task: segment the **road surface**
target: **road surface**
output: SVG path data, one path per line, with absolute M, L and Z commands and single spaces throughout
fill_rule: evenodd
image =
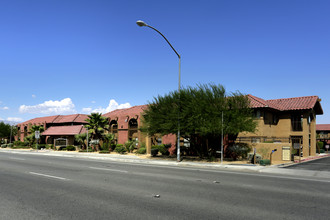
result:
M 320 178 L 289 176 L 248 172 L 229 171 L 224 169 L 196 168 L 127 163 L 112 161 L 25 154 L 13 154 L 0 152 L 0 220 L 25 219 L 159 219 L 329 219 L 330 214 L 329 207 L 330 196 L 329 191 L 330 179 Z

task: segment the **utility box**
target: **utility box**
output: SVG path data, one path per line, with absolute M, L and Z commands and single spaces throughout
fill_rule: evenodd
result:
M 249 153 L 248 156 L 248 160 L 253 163 L 254 154 L 253 153 Z M 256 163 L 260 163 L 260 160 L 262 160 L 262 156 L 260 154 L 256 154 Z
M 290 161 L 291 157 L 290 159 L 291 153 L 291 148 L 287 146 L 283 146 L 282 149 L 282 160 L 285 161 Z

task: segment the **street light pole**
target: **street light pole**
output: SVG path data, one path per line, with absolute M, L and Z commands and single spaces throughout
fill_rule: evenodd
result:
M 150 28 L 154 30 L 162 36 L 170 46 L 174 52 L 175 52 L 178 57 L 179 61 L 179 71 L 178 88 L 178 92 L 179 96 L 178 107 L 179 111 L 178 112 L 178 124 L 177 141 L 177 161 L 180 162 L 180 98 L 181 80 L 181 57 L 177 51 L 174 48 L 163 34 L 155 28 L 151 26 L 140 20 L 139 19 L 136 23 L 137 25 L 141 27 L 145 26 Z

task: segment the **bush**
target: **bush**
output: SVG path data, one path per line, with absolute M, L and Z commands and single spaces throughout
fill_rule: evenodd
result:
M 228 146 L 226 150 L 226 157 L 232 158 L 233 160 L 237 160 L 239 158 L 243 158 L 241 159 L 247 158 L 248 153 L 251 151 L 251 147 L 246 143 L 235 143 L 235 144 Z
M 12 148 L 13 147 L 13 143 L 9 143 L 8 145 L 7 143 L 7 147 Z
M 68 149 L 65 147 L 61 147 L 57 150 L 62 151 L 64 151 Z
M 126 149 L 122 144 L 118 144 L 115 149 L 114 151 L 118 153 L 122 154 L 126 153 Z
M 165 147 L 169 145 L 160 144 L 162 145 L 154 145 L 150 148 L 153 149 L 158 149 L 159 151 L 162 155 L 167 155 L 168 157 L 169 153 L 168 149 L 169 148 Z
M 67 151 L 75 151 L 76 149 L 76 147 L 72 145 L 68 145 L 66 148 Z
M 111 144 L 110 147 L 111 151 L 114 151 L 117 145 L 115 144 Z
M 155 155 L 156 157 L 159 151 L 159 149 L 157 148 L 152 148 L 151 151 L 151 156 L 155 157 Z
M 1 148 L 6 148 L 7 146 L 7 144 L 3 144 L 2 143 Z
M 13 142 L 15 146 L 27 146 L 28 144 L 28 143 L 20 141 L 15 141 Z
M 321 148 L 320 153 L 325 153 L 325 151 L 326 150 L 322 149 Z
M 46 146 L 46 149 L 52 149 L 53 145 L 51 144 L 46 144 L 45 148 Z
M 126 144 L 124 144 L 127 151 L 131 153 L 132 152 L 134 151 L 135 147 L 137 142 L 135 140 L 131 140 L 126 142 L 124 143 Z
M 110 147 L 110 143 L 103 142 L 101 147 L 101 151 L 108 151 L 109 152 Z
M 142 147 L 138 149 L 136 153 L 139 154 L 146 154 L 146 148 Z
M 109 150 L 102 150 L 98 152 L 101 154 L 109 154 L 110 153 Z
M 270 160 L 268 159 L 262 159 L 264 160 L 260 160 L 260 165 L 266 166 L 264 165 L 270 165 Z

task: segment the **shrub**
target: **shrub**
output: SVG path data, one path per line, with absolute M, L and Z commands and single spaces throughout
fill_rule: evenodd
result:
M 68 149 L 65 147 L 61 147 L 57 150 L 62 151 L 64 151 Z
M 325 151 L 326 150 L 322 149 L 321 148 L 320 153 L 325 153 Z
M 151 151 L 151 156 L 155 157 L 155 155 L 156 157 L 159 151 L 159 149 L 157 148 L 152 148 Z
M 13 143 L 9 143 L 8 145 L 7 143 L 7 147 L 12 148 L 13 147 Z
M 115 149 L 114 151 L 118 153 L 122 154 L 126 153 L 126 149 L 121 143 L 120 145 L 118 144 Z
M 100 151 L 108 151 L 109 152 L 110 147 L 110 143 L 103 142 L 101 148 L 102 150 Z
M 75 151 L 76 149 L 76 147 L 72 145 L 68 145 L 66 148 L 67 151 Z
M 117 145 L 115 144 L 111 144 L 110 147 L 111 151 L 114 151 Z
M 136 153 L 139 154 L 146 154 L 146 148 L 142 147 L 138 149 Z
M 264 165 L 270 165 L 270 160 L 268 159 L 262 159 L 264 160 L 260 160 L 260 165 L 266 166 Z
M 51 144 L 46 144 L 45 148 L 46 146 L 46 149 L 52 149 L 53 145 Z
M 125 142 L 125 147 L 127 151 L 131 153 L 135 148 L 137 142 L 135 140 L 132 140 Z
M 26 146 L 28 143 L 20 141 L 15 141 L 13 142 L 15 146 Z
M 233 159 L 233 160 L 237 160 L 238 158 L 242 158 L 242 159 L 246 158 L 248 154 L 251 150 L 251 147 L 246 143 L 235 143 L 237 144 L 230 145 L 226 150 L 226 156 Z
M 7 146 L 7 144 L 3 144 L 2 143 L 1 148 L 6 148 Z
M 162 144 L 163 145 L 158 145 L 159 152 L 163 155 L 164 155 L 168 156 L 169 154 L 169 153 L 168 149 L 166 145 Z
M 109 154 L 110 153 L 109 150 L 102 150 L 98 152 L 101 154 Z

